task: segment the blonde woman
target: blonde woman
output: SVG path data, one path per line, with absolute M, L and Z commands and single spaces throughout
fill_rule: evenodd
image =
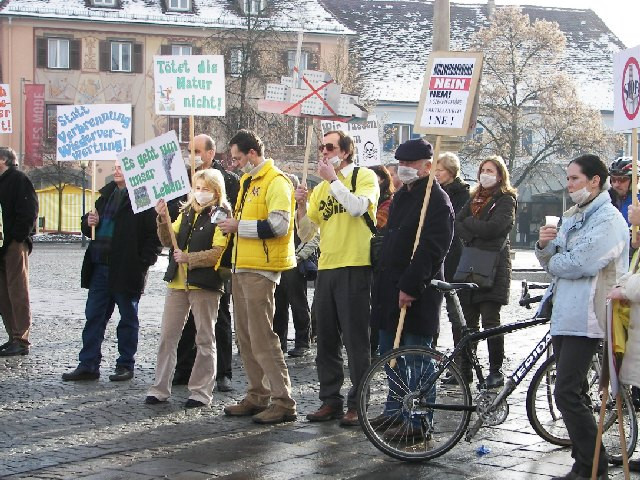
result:
M 171 249 L 169 264 L 164 280 L 169 282 L 162 321 L 161 334 L 157 360 L 154 385 L 149 389 L 145 404 L 156 404 L 167 401 L 171 393 L 171 386 L 177 358 L 177 346 L 190 309 L 193 313 L 196 327 L 196 358 L 188 384 L 190 395 L 184 407 L 195 408 L 210 405 L 216 374 L 216 352 L 214 326 L 216 321 L 219 301 L 223 291 L 223 282 L 215 268 L 226 245 L 226 238 L 216 224 L 229 215 L 230 207 L 226 201 L 225 184 L 221 173 L 214 169 L 206 169 L 196 173 L 193 178 L 193 189 L 182 206 L 179 215 L 171 227 L 175 233 L 179 249 Z M 158 231 L 158 236 L 164 246 L 171 246 L 170 227 L 167 222 L 166 203 L 161 199 L 156 206 Z
M 470 192 L 470 199 L 456 217 L 455 230 L 464 245 L 476 247 L 487 252 L 500 252 L 498 256 L 495 279 L 492 287 L 478 290 L 461 292 L 460 299 L 464 315 L 471 330 L 478 331 L 481 318 L 483 329 L 500 326 L 500 311 L 502 306 L 508 304 L 511 275 L 511 265 L 509 235 L 514 225 L 516 209 L 516 190 L 511 186 L 508 171 L 502 158 L 498 156 L 491 156 L 480 163 L 477 177 L 479 184 Z M 490 370 L 486 380 L 487 388 L 495 388 L 504 385 L 502 369 L 504 357 L 504 336 L 497 336 L 487 340 L 489 356 Z M 462 369 L 466 381 L 472 382 L 471 365 L 463 358 Z

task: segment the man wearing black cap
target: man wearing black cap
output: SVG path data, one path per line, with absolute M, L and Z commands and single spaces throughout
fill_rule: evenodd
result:
M 325 134 L 320 149 L 322 157 L 319 161 L 318 173 L 324 180 L 312 192 L 307 206 L 307 185 L 300 185 L 296 190 L 298 233 L 303 242 L 310 240 L 320 228 L 320 256 L 314 297 L 317 341 L 317 355 L 316 362 L 320 386 L 319 396 L 323 405 L 315 412 L 306 416 L 309 421 L 327 421 L 339 418 L 342 426 L 357 426 L 359 422 L 356 406 L 358 385 L 370 364 L 369 326 L 371 273 L 370 250 L 371 229 L 375 222 L 379 188 L 376 174 L 371 170 L 353 165 L 354 148 L 353 139 L 341 131 L 330 131 Z M 346 348 L 352 385 L 347 398 L 347 413 L 343 415 L 344 397 L 340 392 L 344 379 L 342 352 L 343 341 Z
M 412 258 L 412 254 L 431 165 L 432 149 L 430 144 L 421 138 L 402 143 L 396 151 L 395 158 L 399 161 L 398 174 L 404 185 L 394 196 L 390 209 L 387 228 L 380 256 L 380 264 L 373 293 L 372 307 L 380 317 L 379 347 L 381 356 L 393 347 L 401 307 L 407 307 L 407 311 L 400 346 L 417 345 L 430 347 L 434 335 L 439 331 L 439 315 L 443 295 L 429 287 L 431 279 L 443 279 L 443 263 L 453 237 L 454 214 L 449 198 L 437 182 L 433 182 L 429 203 L 417 248 Z M 371 420 L 372 425 L 391 427 L 385 432 L 385 436 L 421 440 L 425 438 L 420 419 L 408 419 L 402 417 L 402 405 L 392 398 L 402 399 L 403 395 L 393 396 L 394 382 L 390 381 L 390 395 L 383 414 Z M 411 384 L 417 378 L 424 378 L 418 372 L 405 376 L 406 384 L 412 389 L 417 386 Z

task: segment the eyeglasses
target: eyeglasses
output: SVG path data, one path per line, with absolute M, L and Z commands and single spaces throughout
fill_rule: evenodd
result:
M 625 176 L 626 177 L 611 177 L 611 183 L 625 183 L 630 180 L 630 178 Z
M 330 143 L 325 143 L 327 144 L 320 144 L 318 145 L 318 149 L 321 153 L 326 148 L 327 151 L 330 152 L 337 148 L 334 144 Z

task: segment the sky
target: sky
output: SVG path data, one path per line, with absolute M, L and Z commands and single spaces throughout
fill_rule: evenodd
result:
M 638 26 L 638 19 L 640 19 L 640 0 L 531 0 L 527 1 L 523 0 L 496 0 L 496 5 L 512 5 L 516 4 L 525 5 L 536 5 L 550 7 L 575 8 L 582 9 L 591 9 L 602 19 L 612 32 L 629 48 L 640 45 L 640 29 Z M 451 3 L 468 3 L 473 4 L 484 3 L 484 0 L 451 0 Z

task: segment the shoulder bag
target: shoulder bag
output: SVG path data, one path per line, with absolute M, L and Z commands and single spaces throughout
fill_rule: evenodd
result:
M 480 289 L 489 289 L 493 287 L 495 279 L 499 257 L 509 238 L 507 237 L 498 251 L 490 251 L 471 246 L 463 246 L 457 269 L 453 277 L 453 282 L 468 283 L 476 283 Z

